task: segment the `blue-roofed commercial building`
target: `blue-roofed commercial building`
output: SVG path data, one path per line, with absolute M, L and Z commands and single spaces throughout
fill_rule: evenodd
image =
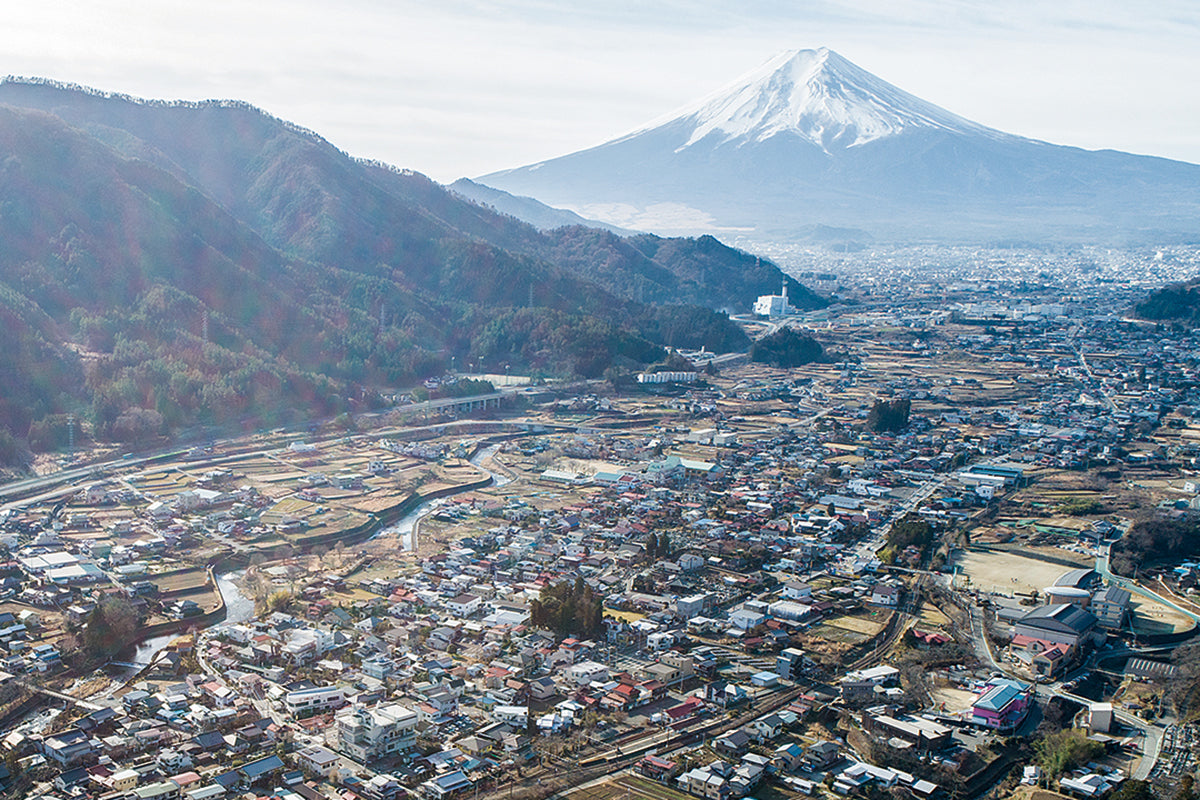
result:
M 1024 720 L 1030 708 L 1032 696 L 1032 685 L 1007 678 L 993 678 L 972 705 L 972 723 L 997 730 L 1011 730 L 1019 726 Z

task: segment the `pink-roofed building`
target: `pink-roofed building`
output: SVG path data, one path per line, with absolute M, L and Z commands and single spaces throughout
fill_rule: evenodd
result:
M 1071 645 L 1038 638 L 1024 634 L 1016 634 L 1010 644 L 1010 650 L 1015 657 L 1029 666 L 1030 672 L 1036 676 L 1054 677 L 1069 661 L 1074 649 Z
M 972 705 L 972 723 L 997 730 L 1011 730 L 1019 726 L 1027 714 L 1030 706 L 1032 695 L 1032 685 L 1005 678 L 993 678 L 984 688 Z

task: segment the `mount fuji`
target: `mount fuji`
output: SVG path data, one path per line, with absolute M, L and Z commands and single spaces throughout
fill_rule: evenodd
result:
M 717 92 L 629 134 L 588 150 L 478 178 L 477 182 L 622 227 L 665 233 L 706 233 L 736 235 L 753 242 L 784 243 L 831 235 L 881 241 L 952 241 L 982 243 L 1004 241 L 1133 243 L 1200 240 L 1200 166 L 1161 158 L 1056 145 L 999 131 L 966 119 L 919 98 L 871 74 L 829 49 L 785 52 Z

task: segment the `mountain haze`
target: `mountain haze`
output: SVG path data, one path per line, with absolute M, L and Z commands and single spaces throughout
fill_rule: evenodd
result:
M 540 230 L 551 230 L 562 227 L 582 225 L 588 227 L 600 228 L 622 235 L 626 235 L 632 232 L 596 221 L 586 219 L 573 212 L 548 206 L 530 197 L 519 197 L 497 189 L 479 184 L 465 178 L 460 178 L 447 187 L 464 198 L 527 222 Z
M 713 306 L 741 310 L 784 279 L 777 267 L 710 240 L 632 239 L 577 226 L 546 232 L 462 198 L 418 173 L 353 159 L 314 134 L 238 102 L 153 103 L 45 81 L 0 81 L 0 309 L 8 344 L 0 358 L 9 385 L 0 402 L 0 430 L 31 443 L 55 444 L 67 412 L 79 415 L 95 436 L 132 441 L 189 425 L 273 423 L 374 406 L 383 394 L 445 369 L 452 358 L 487 369 L 595 376 L 612 366 L 634 369 L 663 357 L 662 345 L 730 350 L 747 346 L 745 335 Z
M 476 179 L 481 183 L 622 226 L 665 233 L 731 232 L 755 241 L 795 241 L 798 231 L 818 226 L 862 229 L 876 240 L 951 240 L 984 242 L 999 239 L 1125 241 L 1194 239 L 1200 214 L 1200 166 L 1158 158 L 1061 146 L 1009 134 L 973 122 L 911 95 L 824 48 L 784 53 L 716 93 L 625 136 L 584 151 Z

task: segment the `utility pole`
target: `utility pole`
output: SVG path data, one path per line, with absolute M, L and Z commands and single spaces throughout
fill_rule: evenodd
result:
M 73 460 L 75 455 L 74 446 L 74 429 L 75 417 L 73 413 L 72 413 L 67 416 L 69 455 L 70 459 Z

